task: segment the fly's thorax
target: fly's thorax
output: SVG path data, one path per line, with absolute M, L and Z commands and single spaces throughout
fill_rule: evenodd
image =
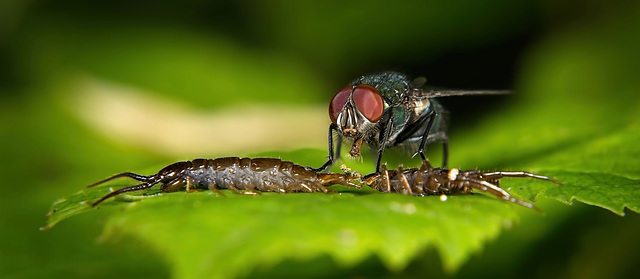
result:
M 391 106 L 396 106 L 400 104 L 413 88 L 408 77 L 403 73 L 388 71 L 390 72 L 384 72 L 362 76 L 352 81 L 351 85 L 355 86 L 362 85 L 368 85 L 377 89 L 387 104 Z

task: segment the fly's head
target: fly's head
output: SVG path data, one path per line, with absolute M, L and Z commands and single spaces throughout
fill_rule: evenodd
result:
M 329 114 L 333 123 L 337 125 L 339 131 L 343 136 L 354 139 L 352 147 L 349 154 L 354 157 L 360 157 L 360 147 L 364 138 L 372 138 L 378 130 L 377 126 L 382 117 L 386 107 L 388 107 L 383 98 L 376 88 L 368 85 L 349 85 L 338 92 L 331 101 L 329 108 Z

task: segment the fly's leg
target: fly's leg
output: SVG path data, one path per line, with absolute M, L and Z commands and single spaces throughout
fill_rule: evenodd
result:
M 331 167 L 335 159 L 334 156 L 333 130 L 338 131 L 338 129 L 336 124 L 332 123 L 329 128 L 328 137 L 328 143 L 329 151 L 328 153 L 329 157 L 328 161 L 324 163 L 321 167 L 317 168 L 309 168 L 315 172 L 319 172 Z M 337 149 L 336 153 L 339 154 L 340 150 L 341 144 L 337 145 Z M 341 140 L 338 142 L 341 143 Z
M 436 117 L 436 113 L 433 109 L 424 117 L 429 120 L 427 122 L 427 126 L 422 136 L 421 142 L 418 150 L 414 156 L 419 154 L 424 162 L 427 160 L 425 154 L 424 154 L 426 142 L 428 138 L 429 133 Z M 447 151 L 443 151 L 443 167 L 447 168 L 446 167 L 446 164 L 448 160 L 447 155 L 448 157 L 448 143 L 444 144 L 443 143 L 443 148 Z
M 380 166 L 382 158 L 386 145 L 386 143 L 388 139 L 389 138 L 393 128 L 393 121 L 389 120 L 382 135 L 382 138 L 379 139 L 380 145 L 378 152 L 378 157 L 376 163 L 376 172 L 379 173 L 380 171 Z M 389 119 L 393 119 L 394 115 L 393 111 L 392 111 Z
M 334 147 L 335 145 L 334 160 L 341 158 L 341 154 L 342 140 L 343 139 L 342 135 L 338 132 L 337 134 L 336 132 L 336 140 L 333 144 Z M 337 129 L 336 130 L 337 132 Z

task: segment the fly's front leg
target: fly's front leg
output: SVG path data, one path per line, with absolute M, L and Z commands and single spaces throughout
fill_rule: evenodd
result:
M 383 142 L 380 147 L 378 152 L 378 156 L 376 162 L 376 173 L 379 173 L 380 171 L 380 166 L 382 158 L 385 149 L 385 145 Z
M 331 167 L 335 159 L 334 154 L 333 131 L 338 131 L 337 125 L 333 123 L 332 123 L 329 128 L 328 137 L 328 146 L 329 148 L 328 152 L 329 157 L 328 161 L 324 163 L 321 167 L 317 168 L 309 168 L 316 172 L 319 172 Z M 339 154 L 340 153 L 341 137 L 339 134 L 340 139 L 338 141 L 337 152 L 335 153 Z
M 380 171 L 380 166 L 382 158 L 386 145 L 387 142 L 389 138 L 393 128 L 393 121 L 390 121 L 394 118 L 394 114 L 391 110 L 390 120 L 388 121 L 386 126 L 382 134 L 382 137 L 379 139 L 380 145 L 378 152 L 378 157 L 376 163 L 376 172 L 379 173 Z

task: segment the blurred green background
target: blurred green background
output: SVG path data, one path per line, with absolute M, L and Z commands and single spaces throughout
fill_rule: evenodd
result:
M 638 122 L 640 71 L 640 5 L 635 1 L 398 1 L 389 3 L 374 1 L 171 1 L 6 1 L 0 2 L 0 61 L 2 188 L 0 206 L 0 278 L 62 277 L 66 278 L 171 277 L 171 266 L 142 240 L 130 237 L 98 243 L 104 218 L 118 209 L 100 210 L 72 218 L 47 231 L 39 231 L 51 203 L 107 175 L 126 170 L 139 170 L 195 157 L 240 156 L 263 153 L 279 154 L 306 148 L 318 150 L 326 149 L 327 103 L 337 90 L 358 75 L 383 70 L 399 70 L 413 76 L 426 76 L 431 85 L 475 89 L 516 89 L 514 96 L 461 97 L 442 100 L 451 111 L 452 166 L 475 167 L 517 167 L 501 154 L 484 154 L 481 147 L 502 144 L 497 142 L 465 142 L 464 134 L 491 116 L 494 120 L 512 104 L 553 104 L 583 113 L 570 118 L 559 116 L 552 125 L 572 127 L 574 120 L 590 121 L 581 134 L 601 133 Z M 578 203 L 570 207 L 544 200 L 546 217 L 523 211 L 520 225 L 507 231 L 453 275 L 444 275 L 434 252 L 429 250 L 402 273 L 387 273 L 376 259 L 333 274 L 370 277 L 443 275 L 460 276 L 598 278 L 632 276 L 639 262 L 640 216 L 632 211 L 622 218 L 608 211 Z M 533 155 L 562 146 L 543 136 L 546 141 L 522 142 L 522 153 Z M 297 264 L 287 263 L 251 275 L 257 277 L 285 274 Z M 509 132 L 545 127 L 509 122 L 502 140 L 509 141 Z M 318 166 L 324 159 L 311 156 L 296 155 L 296 163 Z M 321 264 L 336 267 L 326 258 Z M 614 114 L 618 110 L 635 112 Z

